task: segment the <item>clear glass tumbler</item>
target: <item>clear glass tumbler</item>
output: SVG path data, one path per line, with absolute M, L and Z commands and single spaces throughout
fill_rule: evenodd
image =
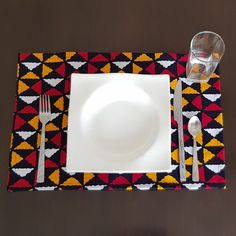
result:
M 188 61 L 186 67 L 186 71 L 187 79 L 192 82 L 208 82 L 212 74 L 215 70 L 221 59 L 224 53 L 225 49 L 225 45 L 223 39 L 217 34 L 213 32 L 209 31 L 203 31 L 195 35 L 191 41 Z

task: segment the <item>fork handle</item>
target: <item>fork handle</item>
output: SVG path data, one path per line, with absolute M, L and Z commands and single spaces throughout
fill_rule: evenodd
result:
M 42 183 L 44 182 L 45 172 L 45 124 L 42 124 L 41 137 L 40 146 L 39 155 L 38 166 L 37 179 L 37 183 Z

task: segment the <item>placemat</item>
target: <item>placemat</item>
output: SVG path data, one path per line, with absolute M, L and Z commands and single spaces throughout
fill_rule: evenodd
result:
M 185 68 L 188 54 L 164 53 L 143 53 L 121 52 L 104 53 L 82 52 L 64 52 L 62 53 L 22 53 L 18 55 L 17 74 L 17 81 L 12 133 L 11 135 L 10 156 L 7 189 L 11 191 L 56 190 L 158 190 L 171 189 L 175 190 L 186 189 L 190 190 L 203 189 L 225 189 L 225 163 L 223 137 L 223 123 L 221 103 L 220 77 L 217 69 L 208 83 L 194 84 L 186 81 Z M 66 156 L 68 109 L 70 94 L 70 77 L 72 73 L 111 73 L 169 74 L 171 78 L 170 88 L 171 92 L 172 138 L 171 170 L 167 173 L 108 174 L 78 173 L 67 173 L 65 168 Z M 176 82 L 180 77 L 183 81 L 183 111 L 184 135 L 187 176 L 187 183 L 179 183 L 179 173 L 177 125 L 173 118 L 173 95 Z M 36 185 L 36 176 L 41 126 L 38 115 L 39 99 L 39 94 L 47 94 L 51 96 L 52 110 L 52 118 L 46 127 L 46 140 L 45 183 Z M 200 183 L 193 183 L 191 179 L 192 159 L 192 148 L 193 142 L 187 130 L 187 122 L 192 115 L 198 115 L 203 125 L 202 134 L 197 137 L 198 149 Z

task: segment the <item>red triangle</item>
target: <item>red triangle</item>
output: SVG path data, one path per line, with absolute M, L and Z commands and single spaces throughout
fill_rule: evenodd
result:
M 176 77 L 172 72 L 167 69 L 164 70 L 160 73 L 162 74 L 166 74 L 171 75 L 169 76 L 175 78 Z
M 34 84 L 31 88 L 33 90 L 38 94 L 40 95 L 42 90 L 42 83 L 43 82 L 39 81 L 38 82 Z
M 177 147 L 177 144 L 172 141 L 171 144 L 172 147 Z
M 63 77 L 65 77 L 65 63 L 62 63 L 55 71 L 60 75 Z
M 60 132 L 54 136 L 50 141 L 57 145 L 59 148 L 61 144 L 61 133 Z
M 221 177 L 223 176 L 218 175 L 214 175 L 212 178 L 207 181 L 207 183 L 225 183 L 225 178 Z
M 220 80 L 219 80 L 212 86 L 220 92 L 221 91 L 221 87 Z
M 38 112 L 35 108 L 30 105 L 25 106 L 20 112 L 19 110 L 19 113 L 30 114 L 37 114 Z
M 27 122 L 20 117 L 21 116 L 16 115 L 15 118 L 14 126 L 14 130 L 17 130 L 18 129 L 26 123 Z
M 122 53 L 118 52 L 112 52 L 111 54 L 110 52 L 110 57 L 112 61 L 119 55 Z
M 64 87 L 64 93 L 70 93 L 71 87 L 71 83 L 70 79 L 66 79 L 68 80 L 65 80 Z
M 25 159 L 28 163 L 32 165 L 32 167 L 36 167 L 36 161 L 37 155 L 36 151 L 34 151 L 28 155 Z
M 20 61 L 22 61 L 26 59 L 30 54 L 31 53 L 21 53 L 19 56 Z
M 175 187 L 175 190 L 181 190 L 183 188 L 179 185 Z
M 153 61 L 145 70 L 150 74 L 155 74 L 156 72 L 156 65 Z
M 177 63 L 177 70 L 178 76 L 182 75 L 184 72 L 185 74 L 186 68 L 179 63 Z
M 55 165 L 57 164 L 52 161 L 48 159 L 45 161 L 45 168 L 54 168 L 59 166 Z
M 207 126 L 212 120 L 212 118 L 204 113 L 202 113 L 202 124 L 203 128 L 207 127 Z
M 108 189 L 109 191 L 113 191 L 115 189 L 109 186 Z
M 31 188 L 32 187 L 28 181 L 22 178 L 23 179 L 20 179 L 17 181 L 12 185 L 11 186 L 11 187 L 18 188 L 29 188 L 30 187 Z
M 185 55 L 181 57 L 178 61 L 183 62 L 187 62 L 188 60 L 188 54 L 185 54 Z
M 88 52 L 78 52 L 78 56 L 79 55 L 87 61 L 88 61 Z
M 134 183 L 138 181 L 143 175 L 144 174 L 135 173 L 137 174 L 132 174 L 132 183 Z
M 218 152 L 216 156 L 220 159 L 224 161 L 225 159 L 225 152 L 223 148 L 222 150 Z
M 213 189 L 208 185 L 207 185 L 204 187 L 208 190 Z
M 60 164 L 61 166 L 65 165 L 66 161 L 66 152 L 62 150 L 61 149 L 60 156 Z
M 177 54 L 175 53 L 168 53 L 172 58 L 176 60 L 177 58 Z
M 98 176 L 100 180 L 101 179 L 104 183 L 108 183 L 109 181 L 109 175 L 107 174 L 101 173 L 103 174 L 99 174 Z
M 101 54 L 98 54 L 89 61 L 91 62 L 108 62 L 108 59 Z
M 124 177 L 123 176 L 119 176 L 113 180 L 111 184 L 116 185 L 125 185 L 130 184 L 128 180 Z
M 202 109 L 202 100 L 201 95 L 198 95 L 192 102 L 192 104 L 200 110 Z
M 98 71 L 98 70 L 99 69 L 94 66 L 90 64 L 88 64 L 88 73 L 94 73 Z
M 205 108 L 205 110 L 210 111 L 221 111 L 222 110 L 221 107 L 220 107 L 216 104 L 215 103 L 211 103 L 210 105 Z
M 45 92 L 45 95 L 55 96 L 59 96 L 63 94 L 62 93 L 56 89 L 54 88 L 52 88 Z
M 199 169 L 199 177 L 200 181 L 205 182 L 205 173 L 204 168 L 202 165 Z
M 174 119 L 174 116 L 171 116 L 171 123 L 176 127 L 177 127 L 177 123 Z
M 184 134 L 184 142 L 187 142 L 190 138 L 190 136 L 186 134 Z

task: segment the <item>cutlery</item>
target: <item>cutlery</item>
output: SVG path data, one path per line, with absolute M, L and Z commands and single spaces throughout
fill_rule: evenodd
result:
M 176 121 L 178 125 L 178 139 L 179 157 L 179 166 L 180 180 L 181 182 L 185 182 L 186 180 L 186 175 L 185 156 L 184 149 L 183 130 L 183 125 L 182 106 L 182 81 L 179 79 L 176 85 L 174 93 L 174 118 Z
M 41 135 L 40 147 L 39 154 L 38 166 L 37 179 L 37 183 L 42 183 L 44 182 L 45 170 L 45 128 L 46 124 L 50 121 L 51 117 L 51 112 L 50 97 L 47 95 L 41 95 L 39 99 L 39 119 L 42 124 Z
M 192 181 L 194 182 L 198 182 L 199 180 L 198 160 L 197 150 L 197 146 L 196 139 L 197 135 L 201 132 L 201 126 L 202 128 L 201 122 L 197 116 L 192 116 L 188 123 L 188 130 L 191 135 L 192 135 L 193 139 L 193 157 L 192 174 Z

